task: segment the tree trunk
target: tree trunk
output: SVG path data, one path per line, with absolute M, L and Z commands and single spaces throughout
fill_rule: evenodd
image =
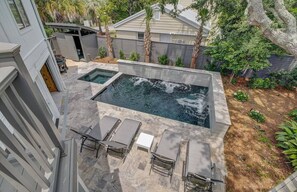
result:
M 103 25 L 105 26 L 106 43 L 107 44 L 108 52 L 108 56 L 112 58 L 114 58 L 113 53 L 112 44 L 112 40 L 110 36 L 109 29 L 107 24 Z
M 195 69 L 196 68 L 196 64 L 200 49 L 200 45 L 202 41 L 203 35 L 203 30 L 204 22 L 202 19 L 201 25 L 200 25 L 195 38 L 195 41 L 193 49 L 191 62 L 190 67 L 191 68 Z
M 228 82 L 232 83 L 233 79 L 235 75 L 235 74 L 236 73 L 232 72 L 230 77 L 230 81 Z
M 145 37 L 144 41 L 145 57 L 145 62 L 149 63 L 150 61 L 151 44 L 151 35 L 149 27 L 148 30 L 147 28 L 144 35 Z
M 97 19 L 99 29 L 99 33 L 100 35 L 103 34 L 102 27 L 100 19 Z
M 134 5 L 133 4 L 133 0 L 129 0 L 128 3 L 128 12 L 129 16 L 133 15 L 133 9 Z
M 283 22 L 286 29 L 276 28 L 272 26 L 273 22 L 271 20 L 266 14 L 264 9 L 262 0 L 248 0 L 248 6 L 247 8 L 248 12 L 248 19 L 250 24 L 259 28 L 265 37 L 275 44 L 279 46 L 291 54 L 297 59 L 297 37 L 296 18 L 290 13 L 286 10 L 283 0 L 274 0 L 275 4 L 274 8 L 276 13 Z

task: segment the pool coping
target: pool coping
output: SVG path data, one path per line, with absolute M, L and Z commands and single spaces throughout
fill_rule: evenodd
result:
M 111 78 L 104 83 L 103 84 L 99 83 L 95 83 L 97 84 L 103 85 L 118 73 L 118 71 L 108 70 L 100 68 L 95 68 L 90 71 L 86 73 L 84 73 L 84 74 L 77 77 L 77 80 L 91 83 L 94 83 L 96 82 L 88 81 L 81 79 L 82 78 L 88 74 L 94 72 L 92 71 L 101 70 L 115 73 Z
M 140 62 L 131 61 L 125 60 L 118 60 L 119 66 L 119 71 L 123 73 L 148 78 L 158 79 L 166 81 L 170 81 L 180 83 L 196 85 L 201 86 L 205 86 L 209 87 L 210 93 L 209 98 L 212 103 L 211 112 L 212 120 L 210 128 L 212 135 L 223 138 L 228 129 L 231 124 L 229 112 L 225 95 L 224 90 L 222 79 L 220 73 L 196 69 L 192 69 L 172 66 L 166 66 L 157 64 Z
M 90 100 L 94 100 L 95 102 L 94 98 L 101 94 L 105 89 L 117 79 L 124 73 L 121 72 L 117 72 L 115 75 L 103 84 L 101 84 L 102 86 L 102 88 L 94 95 L 90 97 Z M 98 100 L 97 102 L 99 102 Z

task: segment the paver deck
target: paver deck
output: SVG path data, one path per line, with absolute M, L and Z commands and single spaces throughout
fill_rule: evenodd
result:
M 68 60 L 66 65 L 70 68 L 67 73 L 61 74 L 67 89 L 67 94 L 61 93 L 64 97 L 63 101 L 59 102 L 64 106 L 58 106 L 61 113 L 59 128 L 63 129 L 65 120 L 67 129 L 73 128 L 78 130 L 83 126 L 95 125 L 104 115 L 109 115 L 122 119 L 129 118 L 141 121 L 142 125 L 139 132 L 143 132 L 150 133 L 155 136 L 153 147 L 159 141 L 164 130 L 167 129 L 178 133 L 182 136 L 181 149 L 181 153 L 177 162 L 171 182 L 169 177 L 165 177 L 153 172 L 150 173 L 150 154 L 141 150 L 137 150 L 137 146 L 134 144 L 124 163 L 119 159 L 109 156 L 106 157 L 104 150 L 100 150 L 98 159 L 95 156 L 96 152 L 84 149 L 83 152 L 78 154 L 78 158 L 79 172 L 81 177 L 90 191 L 127 192 L 142 191 L 140 192 L 152 191 L 156 192 L 160 191 L 164 192 L 168 191 L 184 191 L 184 183 L 182 180 L 182 173 L 183 161 L 185 161 L 186 149 L 186 144 L 189 138 L 209 143 L 212 151 L 212 161 L 221 169 L 220 173 L 225 174 L 225 169 L 223 147 L 223 139 L 212 137 L 209 130 L 205 128 L 197 128 L 197 126 L 165 118 L 104 103 L 91 100 L 89 99 L 100 91 L 104 85 L 78 80 L 78 78 L 95 68 L 113 70 L 118 71 L 118 65 L 114 64 L 106 64 L 90 62 L 89 63 L 81 62 L 74 62 Z M 74 137 L 79 139 L 79 137 L 67 130 L 66 137 Z M 225 191 L 224 186 L 217 186 L 215 191 Z M 64 119 L 65 112 L 67 112 L 66 118 Z M 66 105 L 67 110 L 63 111 Z

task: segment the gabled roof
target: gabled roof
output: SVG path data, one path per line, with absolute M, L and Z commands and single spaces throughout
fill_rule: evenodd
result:
M 176 18 L 177 19 L 193 27 L 198 29 L 198 28 L 200 25 L 200 23 L 197 18 L 197 12 L 193 11 L 194 10 L 187 9 L 179 14 Z M 114 24 L 114 28 L 120 27 L 122 25 L 139 17 L 145 15 L 145 10 L 143 10 L 139 12 L 132 15 L 127 18 L 120 21 Z M 173 5 L 168 4 L 166 5 L 165 6 L 165 12 L 169 14 L 174 8 Z M 205 27 L 204 25 L 204 29 L 208 31 L 210 30 L 210 25 L 208 22 Z M 153 9 L 157 9 L 159 8 L 159 4 L 155 4 L 151 6 Z M 178 4 L 177 8 L 180 10 L 184 9 L 183 8 L 183 6 L 179 4 Z
M 96 33 L 100 31 L 90 27 L 88 27 L 81 25 L 70 23 L 45 23 L 45 25 L 46 25 L 53 28 L 60 28 L 69 29 L 80 30 L 82 29 L 94 32 L 96 32 Z

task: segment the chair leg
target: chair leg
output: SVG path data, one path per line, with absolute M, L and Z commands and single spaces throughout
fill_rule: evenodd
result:
M 98 158 L 99 148 L 100 150 L 100 143 L 97 149 L 96 156 L 96 158 Z M 96 146 L 96 145 L 95 144 L 95 146 Z
M 83 137 L 82 140 L 80 151 L 81 154 L 83 148 L 84 142 L 85 142 L 87 138 L 85 137 Z

